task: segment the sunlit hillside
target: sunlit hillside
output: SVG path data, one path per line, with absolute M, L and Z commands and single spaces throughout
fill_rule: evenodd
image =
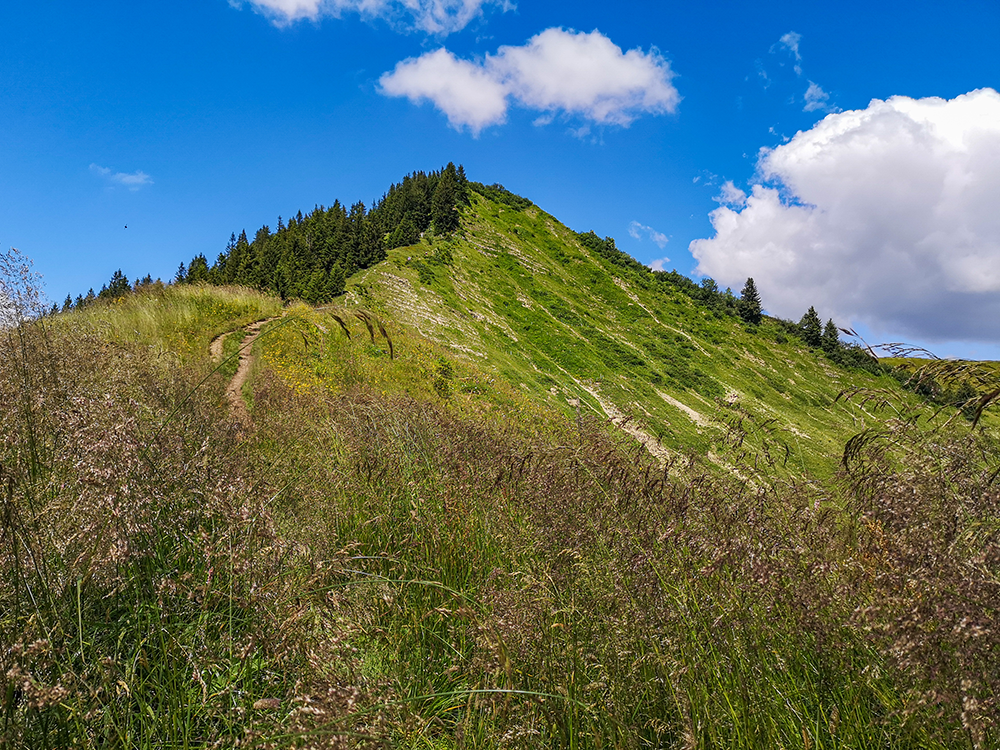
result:
M 6 747 L 809 748 L 988 748 L 998 743 L 997 572 L 1000 568 L 996 445 L 987 380 L 977 381 L 976 408 L 963 413 L 941 396 L 949 374 L 938 372 L 938 396 L 861 358 L 848 361 L 805 343 L 781 320 L 748 325 L 718 295 L 701 297 L 610 252 L 606 242 L 571 231 L 541 209 L 475 192 L 453 235 L 429 233 L 346 280 L 347 293 L 317 307 L 236 287 L 147 284 L 142 289 L 0 331 L 0 744 Z

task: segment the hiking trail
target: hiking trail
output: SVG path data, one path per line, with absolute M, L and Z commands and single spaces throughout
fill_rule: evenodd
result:
M 265 325 L 283 316 L 279 315 L 257 321 L 241 328 L 247 334 L 241 344 L 237 370 L 227 386 L 225 395 L 229 405 L 230 413 L 235 421 L 239 423 L 241 430 L 250 426 L 252 422 L 242 390 L 249 377 L 254 358 L 252 348 L 255 340 Z M 229 331 L 214 338 L 210 344 L 210 355 L 216 363 L 221 362 L 225 338 L 235 331 Z

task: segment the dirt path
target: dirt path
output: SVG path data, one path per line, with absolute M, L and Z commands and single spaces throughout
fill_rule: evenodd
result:
M 226 332 L 215 337 L 210 344 L 210 353 L 212 360 L 217 363 L 221 360 L 223 351 L 224 341 L 230 332 Z
M 253 344 L 264 325 L 282 316 L 275 316 L 270 318 L 257 321 L 245 327 L 246 335 L 241 344 L 237 370 L 226 389 L 226 399 L 229 404 L 230 413 L 242 430 L 251 425 L 251 418 L 241 391 L 248 380 L 254 357 L 252 350 Z M 216 337 L 210 344 L 210 353 L 214 361 L 221 361 L 225 338 L 232 332 L 228 332 Z

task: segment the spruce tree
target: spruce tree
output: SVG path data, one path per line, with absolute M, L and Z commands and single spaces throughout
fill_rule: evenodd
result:
M 462 204 L 467 205 L 469 204 L 468 185 L 468 180 L 463 165 L 459 164 L 457 168 L 456 173 L 457 182 L 459 194 L 459 200 Z
M 327 297 L 328 299 L 341 294 L 345 291 L 346 285 L 346 280 L 345 273 L 340 264 L 335 264 L 329 273 L 327 281 Z
M 454 163 L 450 163 L 441 173 L 432 198 L 431 210 L 433 226 L 436 233 L 440 235 L 449 235 L 460 227 L 457 205 L 460 197 L 457 172 Z
M 811 347 L 819 347 L 822 342 L 822 331 L 823 327 L 820 319 L 814 307 L 812 305 L 799 322 L 799 327 L 804 341 Z
M 209 282 L 209 270 L 207 260 L 203 254 L 198 254 L 191 260 L 186 277 L 187 283 L 204 283 Z
M 762 319 L 762 303 L 754 282 L 753 277 L 748 277 L 742 290 L 740 298 L 737 304 L 737 311 L 740 317 L 747 323 L 751 325 L 758 325 Z
M 390 248 L 404 247 L 416 244 L 419 240 L 419 232 L 411 218 L 410 214 L 406 214 L 403 219 L 390 236 L 388 240 L 388 244 Z
M 315 269 L 311 274 L 308 283 L 302 293 L 303 300 L 314 305 L 324 301 L 328 298 L 327 292 L 326 275 L 322 269 Z
M 824 351 L 828 354 L 833 354 L 840 348 L 839 332 L 837 327 L 834 323 L 832 319 L 828 319 L 823 331 L 821 344 Z
M 119 268 L 113 275 L 107 288 L 102 290 L 101 296 L 111 299 L 117 298 L 131 291 L 131 286 L 129 281 Z

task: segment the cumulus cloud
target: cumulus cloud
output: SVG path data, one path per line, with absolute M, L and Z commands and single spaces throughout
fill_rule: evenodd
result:
M 743 190 L 735 186 L 732 180 L 728 180 L 722 185 L 719 195 L 712 199 L 721 204 L 732 207 L 734 206 L 741 207 L 746 201 L 747 195 Z
M 680 98 L 671 81 L 674 75 L 668 63 L 654 47 L 648 54 L 636 49 L 625 52 L 597 30 L 587 34 L 553 27 L 535 36 L 525 46 L 502 46 L 489 63 L 497 77 L 505 83 L 512 96 L 524 106 L 542 111 L 578 114 L 597 123 L 628 124 L 641 112 L 662 113 L 674 111 Z
M 381 92 L 390 96 L 404 96 L 414 103 L 428 100 L 445 113 L 451 125 L 457 129 L 467 125 L 477 135 L 484 127 L 505 121 L 507 106 L 507 90 L 479 64 L 459 59 L 443 48 L 430 53 L 398 63 L 393 71 L 382 76 L 380 82 Z
M 140 170 L 131 173 L 115 172 L 112 169 L 92 163 L 89 168 L 92 173 L 102 178 L 112 185 L 120 185 L 126 187 L 133 192 L 153 183 L 152 177 Z
M 600 32 L 585 33 L 553 27 L 538 34 L 522 46 L 501 46 L 496 53 L 478 61 L 459 60 L 445 48 L 403 61 L 379 79 L 382 93 L 393 96 L 404 96 L 414 101 L 429 100 L 446 115 L 454 128 L 467 127 L 476 135 L 487 125 L 503 122 L 510 102 L 542 113 L 535 124 L 549 124 L 558 115 L 582 118 L 588 124 L 627 126 L 641 114 L 661 114 L 675 111 L 681 98 L 672 83 L 674 74 L 667 62 L 654 47 L 648 53 L 636 48 L 625 52 Z M 472 86 L 482 88 L 482 92 L 472 92 Z
M 248 0 L 251 7 L 269 18 L 278 26 L 285 26 L 300 20 L 319 20 L 322 16 L 340 17 L 345 13 L 355 13 L 367 19 L 381 19 L 405 29 L 415 29 L 432 34 L 443 35 L 464 29 L 471 21 L 483 15 L 484 6 L 498 6 L 503 12 L 515 7 L 509 0 Z M 243 4 L 241 0 L 230 0 L 230 4 L 239 7 Z
M 752 275 L 768 309 L 779 316 L 797 319 L 811 305 L 837 321 L 866 324 L 874 330 L 929 340 L 1000 341 L 1000 213 L 995 206 L 1000 190 L 1000 93 L 983 88 L 952 99 L 895 97 L 872 101 L 866 109 L 833 114 L 774 150 L 762 150 L 758 166 L 760 178 L 741 211 L 724 205 L 710 214 L 716 236 L 691 242 L 690 250 L 699 263 L 696 271 L 735 287 Z
M 648 265 L 649 268 L 654 271 L 658 271 L 662 272 L 667 270 L 665 264 L 670 262 L 670 258 L 664 257 L 665 258 L 656 259 L 652 260 Z
M 644 225 L 637 221 L 632 221 L 629 226 L 628 232 L 631 237 L 641 241 L 645 235 L 662 250 L 669 241 L 667 236 L 651 227 Z

